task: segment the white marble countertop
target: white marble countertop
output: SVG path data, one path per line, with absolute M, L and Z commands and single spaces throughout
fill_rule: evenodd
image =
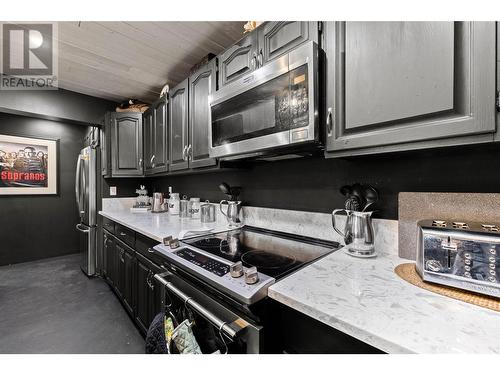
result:
M 500 353 L 500 313 L 472 305 L 430 292 L 414 286 L 401 279 L 393 271 L 398 264 L 408 262 L 392 254 L 379 254 L 378 258 L 364 259 L 353 258 L 340 250 L 308 266 L 271 286 L 268 296 L 347 334 L 389 353 Z
M 214 233 L 229 230 L 226 218 L 219 218 L 215 223 L 201 223 L 200 219 L 181 218 L 178 216 L 172 216 L 167 213 L 133 213 L 127 208 L 115 208 L 102 211 L 99 211 L 99 214 L 105 217 L 157 241 L 162 242 L 163 238 L 170 236 L 180 239 L 195 235 L 187 232 L 192 230 L 197 231 L 210 230 Z

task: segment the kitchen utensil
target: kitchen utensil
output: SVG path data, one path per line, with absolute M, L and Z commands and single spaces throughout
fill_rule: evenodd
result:
M 211 204 L 208 200 L 203 204 L 202 204 L 200 208 L 201 214 L 201 222 L 204 223 L 216 222 L 215 211 L 215 205 Z
M 160 213 L 165 211 L 164 209 L 164 205 L 165 201 L 164 198 L 163 193 L 159 192 L 155 192 L 154 194 L 153 192 L 153 198 L 152 213 Z
M 340 192 L 343 196 L 348 197 L 351 195 L 352 191 L 352 187 L 347 185 L 345 185 L 340 188 Z
M 230 198 L 231 196 L 231 189 L 229 185 L 227 183 L 223 182 L 219 185 L 219 187 L 220 191 Z
M 241 192 L 242 188 L 238 186 L 235 186 L 230 188 L 230 196 L 231 194 L 230 200 L 233 201 L 238 201 L 239 196 Z
M 357 211 L 361 210 L 360 209 L 360 205 L 359 200 L 356 196 L 350 196 L 346 201 L 345 206 L 346 210 Z
M 241 207 L 241 201 L 232 201 L 222 200 L 219 205 L 220 209 L 220 210 L 224 216 L 228 219 L 229 225 L 230 226 L 238 226 L 240 225 L 239 214 Z M 223 209 L 223 204 L 227 204 L 227 209 L 225 213 Z
M 377 190 L 373 187 L 369 185 L 365 185 L 363 194 L 366 202 L 364 206 L 362 211 L 366 211 L 368 207 L 377 202 L 378 200 L 378 194 Z
M 372 212 L 364 212 L 341 209 L 335 209 L 332 213 L 332 225 L 335 231 L 344 238 L 345 245 L 350 254 L 349 255 L 367 257 L 375 253 L 373 231 L 371 219 Z M 345 212 L 347 216 L 344 232 L 341 232 L 336 226 L 335 219 L 335 215 L 341 212 Z
M 364 189 L 363 185 L 359 184 L 360 183 L 356 183 L 352 185 L 351 197 L 355 195 L 358 199 L 359 203 L 359 209 L 360 209 L 365 206 Z

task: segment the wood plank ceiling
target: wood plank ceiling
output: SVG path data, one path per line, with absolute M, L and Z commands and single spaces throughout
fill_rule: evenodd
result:
M 218 54 L 243 36 L 243 21 L 239 22 L 59 22 L 59 87 L 70 90 L 115 101 L 120 101 L 130 98 L 136 98 L 150 103 L 158 98 L 162 87 L 167 83 L 172 87 L 187 77 L 190 69 L 209 53 Z

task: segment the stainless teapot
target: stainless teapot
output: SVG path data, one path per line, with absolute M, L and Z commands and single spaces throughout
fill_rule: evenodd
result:
M 371 256 L 375 253 L 373 228 L 371 218 L 373 212 L 354 211 L 345 209 L 335 209 L 332 213 L 332 226 L 337 233 L 343 237 L 347 249 L 350 254 L 356 256 Z M 340 231 L 336 226 L 335 221 L 335 214 L 339 213 L 344 211 L 347 215 L 344 232 Z
M 232 201 L 222 200 L 220 203 L 220 210 L 224 216 L 228 219 L 229 225 L 230 226 L 240 226 L 239 214 L 241 209 L 241 201 Z M 225 213 L 223 209 L 223 204 L 227 204 L 227 209 Z

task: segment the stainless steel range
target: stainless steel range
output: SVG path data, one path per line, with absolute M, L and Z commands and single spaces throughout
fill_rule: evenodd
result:
M 308 264 L 338 249 L 338 243 L 245 226 L 238 229 L 184 240 L 178 248 L 174 249 L 164 245 L 157 245 L 154 250 L 163 255 L 165 262 L 164 267 L 168 270 L 167 276 L 183 283 L 187 283 L 194 287 L 188 300 L 195 301 L 199 298 L 205 299 L 204 309 L 206 318 L 216 325 L 225 322 L 222 326 L 232 331 L 225 332 L 226 336 L 238 336 L 237 327 L 245 327 L 244 332 L 253 336 L 252 344 L 246 347 L 246 352 L 263 352 L 262 328 L 266 326 L 266 322 L 271 311 L 267 297 L 268 288 L 278 280 Z M 212 308 L 220 309 L 221 305 L 235 315 L 230 317 L 230 322 L 210 312 Z M 179 289 L 172 280 L 160 275 L 156 277 L 172 292 Z M 196 290 L 202 292 L 197 297 L 192 295 Z

